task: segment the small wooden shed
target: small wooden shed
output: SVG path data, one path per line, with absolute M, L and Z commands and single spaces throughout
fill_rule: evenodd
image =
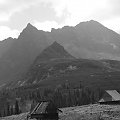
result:
M 52 101 L 41 101 L 41 103 L 40 101 L 29 115 L 28 117 L 32 119 L 36 118 L 38 120 L 49 120 L 47 119 L 52 120 L 58 120 L 59 118 L 59 117 L 58 113 L 61 112 L 63 112 L 57 108 L 53 103 Z
M 120 94 L 115 90 L 106 90 L 103 96 L 99 101 L 100 104 L 113 104 L 111 103 L 116 104 L 120 103 Z

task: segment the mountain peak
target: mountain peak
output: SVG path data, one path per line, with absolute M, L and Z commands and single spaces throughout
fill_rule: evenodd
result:
M 87 21 L 89 22 L 100 23 L 94 20 L 89 20 L 91 21 Z
M 93 24 L 101 25 L 104 26 L 99 22 L 94 20 L 91 20 L 87 22 Z
M 34 32 L 36 34 L 38 31 L 39 30 L 30 23 L 27 24 L 27 25 L 20 34 L 18 38 L 20 39 L 20 37 L 24 37 L 28 36 L 28 34 L 32 35 Z
M 29 24 L 28 22 L 27 27 L 35 27 L 30 23 Z
M 54 41 L 49 47 L 55 48 L 53 47 L 59 48 L 59 47 L 63 49 L 64 47 L 61 45 L 56 41 Z
M 27 27 L 29 27 L 33 26 L 30 22 L 29 24 L 28 22 Z
M 77 27 L 82 25 L 84 26 L 88 25 L 86 26 L 100 26 L 98 25 L 104 26 L 102 24 L 97 21 L 93 20 L 88 21 L 82 22 L 81 22 L 75 26 Z
M 25 29 L 26 30 L 30 31 L 33 30 L 39 30 L 37 28 L 30 23 L 28 23 Z
M 57 54 L 57 52 L 61 54 L 64 53 L 62 54 L 67 53 L 68 53 L 61 44 L 60 44 L 56 41 L 54 41 L 51 45 L 47 47 L 44 51 L 51 51 L 51 50 L 56 52 Z
M 56 41 L 55 41 L 51 44 L 54 45 L 61 45 Z
M 50 60 L 55 59 L 68 58 L 66 59 L 71 58 L 75 58 L 67 52 L 62 45 L 61 45 L 57 42 L 56 41 L 54 42 L 49 46 L 45 49 L 44 49 L 42 53 L 40 53 L 40 54 L 37 58 L 35 62 L 36 63 L 38 63 L 42 61 L 46 61 Z

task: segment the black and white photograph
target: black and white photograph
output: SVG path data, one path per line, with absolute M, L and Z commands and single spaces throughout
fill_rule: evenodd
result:
M 120 120 L 120 0 L 0 0 L 0 120 Z

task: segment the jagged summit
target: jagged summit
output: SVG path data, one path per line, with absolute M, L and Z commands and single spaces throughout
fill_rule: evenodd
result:
M 86 23 L 93 25 L 100 26 L 106 27 L 104 26 L 99 22 L 94 20 L 91 20 Z
M 94 20 L 91 20 L 89 21 L 86 22 L 96 23 L 99 23 L 100 24 L 98 21 Z
M 61 45 L 56 41 L 54 42 L 47 48 L 45 50 L 51 49 L 51 48 L 55 50 L 64 50 L 64 47 Z
M 54 41 L 52 45 L 56 45 L 60 46 L 60 44 L 56 41 Z
M 30 23 L 28 23 L 27 26 L 32 26 L 32 24 Z
M 92 26 L 90 27 L 95 26 L 104 26 L 102 24 L 97 21 L 93 20 L 89 20 L 91 21 L 87 21 L 81 22 L 74 27 L 88 26 Z
M 25 39 L 25 40 L 29 39 L 33 40 L 32 37 L 36 38 L 35 39 L 39 37 L 41 34 L 42 33 L 44 32 L 42 30 L 42 32 L 35 27 L 36 26 L 34 26 L 30 23 L 27 24 L 27 25 L 20 34 L 18 38 L 23 39 L 21 40 Z
M 37 28 L 30 23 L 28 23 L 26 28 L 29 29 L 34 29 L 39 30 Z
M 7 39 L 2 42 L 0 42 L 0 59 L 1 57 L 0 64 L 1 68 L 0 69 L 0 79 L 1 79 L 0 83 L 5 83 L 5 81 L 10 81 L 22 76 L 22 74 L 26 72 L 33 63 L 37 56 L 40 56 L 38 60 L 49 60 L 51 59 L 71 57 L 71 55 L 77 58 L 94 59 L 109 59 L 120 60 L 120 35 L 107 28 L 98 22 L 93 20 L 90 20 L 90 21 L 79 23 L 77 26 L 73 27 L 66 26 L 62 28 L 56 29 L 52 29 L 52 32 L 46 32 L 39 30 L 38 30 L 30 23 L 27 24 L 25 29 L 20 33 L 19 37 L 13 40 L 11 39 Z M 59 43 L 53 43 L 53 41 L 57 41 Z M 64 45 L 64 49 L 62 46 L 60 45 Z M 67 53 L 64 51 L 68 51 Z
M 39 30 L 37 28 L 30 23 L 28 23 L 24 30 L 25 31 L 34 31 Z
M 35 61 L 38 63 L 42 61 L 46 61 L 54 59 L 65 58 L 69 59 L 70 58 L 75 58 L 67 52 L 62 45 L 61 45 L 57 42 L 56 41 L 54 42 L 49 46 L 45 49 L 44 48 L 43 53 L 42 51 L 38 57 L 37 57 Z
M 28 23 L 27 26 L 27 28 L 33 28 L 34 26 L 30 23 Z

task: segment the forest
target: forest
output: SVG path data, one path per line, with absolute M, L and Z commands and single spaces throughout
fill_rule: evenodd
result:
M 84 86 L 81 81 L 80 81 L 78 85 L 71 83 L 67 81 L 67 82 L 64 83 L 59 85 L 54 88 L 48 87 L 50 88 L 42 87 L 38 88 L 32 87 L 32 88 L 27 86 L 25 87 L 16 88 L 12 89 L 6 89 L 1 91 L 0 94 L 0 116 L 7 116 L 16 114 L 20 114 L 22 112 L 27 112 L 32 110 L 38 102 L 45 100 L 52 100 L 56 106 L 56 107 L 61 108 L 67 107 L 78 106 L 83 105 L 96 103 L 102 96 L 104 92 L 103 90 L 99 88 L 95 89 Z M 28 103 L 30 103 L 30 107 L 27 107 Z

